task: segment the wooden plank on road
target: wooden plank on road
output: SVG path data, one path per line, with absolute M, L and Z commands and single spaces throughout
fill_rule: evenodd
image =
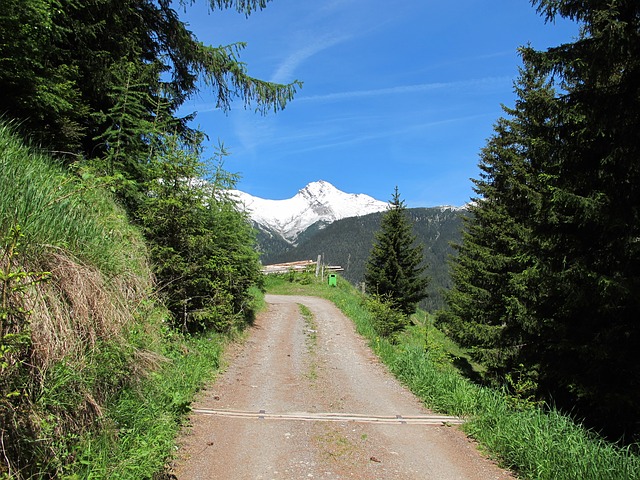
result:
M 403 415 L 387 416 L 341 413 L 315 413 L 301 412 L 279 413 L 269 413 L 263 410 L 259 411 L 241 411 L 209 409 L 194 409 L 193 413 L 225 417 L 249 418 L 277 420 L 319 421 L 332 422 L 347 422 L 366 423 L 389 424 L 409 424 L 432 425 L 461 424 L 465 422 L 459 417 L 433 414 L 431 415 Z

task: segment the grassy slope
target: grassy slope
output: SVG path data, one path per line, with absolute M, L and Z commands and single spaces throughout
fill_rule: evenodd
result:
M 371 347 L 389 367 L 392 372 L 423 400 L 428 407 L 443 413 L 458 415 L 468 419 L 464 430 L 479 441 L 483 448 L 498 459 L 502 465 L 515 471 L 522 478 L 558 480 L 591 479 L 595 480 L 640 478 L 640 458 L 627 450 L 616 448 L 576 424 L 569 418 L 553 410 L 543 409 L 528 402 L 508 397 L 498 391 L 477 385 L 462 376 L 451 364 L 449 347 L 443 337 L 428 322 L 418 321 L 406 331 L 397 344 L 392 344 L 375 333 L 369 313 L 364 309 L 360 294 L 345 281 L 340 280 L 337 289 L 318 282 L 310 275 L 304 275 L 291 282 L 288 276 L 268 277 L 267 287 L 268 293 L 313 295 L 323 297 L 332 301 L 355 322 L 358 332 L 368 339 Z
M 152 277 L 142 236 L 128 221 L 124 213 L 101 188 L 71 176 L 46 156 L 20 142 L 6 125 L 0 124 L 0 261 L 2 300 L 0 321 L 0 478 L 151 478 L 162 469 L 174 451 L 174 441 L 195 392 L 215 373 L 224 339 L 217 337 L 184 338 L 165 328 L 166 310 L 152 297 Z M 46 282 L 28 285 L 37 276 L 32 272 L 51 272 Z

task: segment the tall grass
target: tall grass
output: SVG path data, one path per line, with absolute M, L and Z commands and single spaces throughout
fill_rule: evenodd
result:
M 337 289 L 330 287 L 323 282 L 310 281 L 308 276 L 304 282 L 292 281 L 287 277 L 267 277 L 267 291 L 271 293 L 313 295 L 324 297 L 334 302 L 354 322 L 359 333 L 369 340 L 370 345 L 392 372 L 431 408 L 443 413 L 456 415 L 466 418 L 465 431 L 479 441 L 485 449 L 503 465 L 515 471 L 520 478 L 558 480 L 618 480 L 640 479 L 640 458 L 628 448 L 620 448 L 607 442 L 556 410 L 517 401 L 499 391 L 474 384 L 458 372 L 444 353 L 447 349 L 431 329 L 428 338 L 425 330 L 434 328 L 423 322 L 412 326 L 394 343 L 377 336 L 370 313 L 365 309 L 361 294 L 345 281 L 339 278 Z
M 105 414 L 105 425 L 100 434 L 84 437 L 76 447 L 77 460 L 67 468 L 66 475 L 76 478 L 91 479 L 126 479 L 135 480 L 155 477 L 163 472 L 175 451 L 174 447 L 176 438 L 195 394 L 213 376 L 220 364 L 220 356 L 225 340 L 222 336 L 212 335 L 187 338 L 174 334 L 166 343 L 172 347 L 166 352 L 168 361 L 157 371 L 134 387 L 125 389 L 114 401 Z
M 115 275 L 131 272 L 144 276 L 148 275 L 146 260 L 146 247 L 138 230 L 130 225 L 123 210 L 119 208 L 105 191 L 68 174 L 50 158 L 25 144 L 11 132 L 11 127 L 4 123 L 0 123 L 0 227 L 5 231 L 9 225 L 19 225 L 25 236 L 25 242 L 32 251 L 42 252 L 47 249 L 59 249 L 69 252 L 83 263 L 92 265 L 104 273 Z
M 50 158 L 21 142 L 6 124 L 0 124 L 0 239 L 0 265 L 2 272 L 2 318 L 0 336 L 0 478 L 44 478 L 57 475 L 75 458 L 72 449 L 78 438 L 100 430 L 107 405 L 119 392 L 143 378 L 160 363 L 161 356 L 158 352 L 163 311 L 149 296 L 153 286 L 142 236 L 106 192 L 67 173 Z M 48 272 L 47 281 L 33 282 L 32 277 L 46 277 L 39 272 Z

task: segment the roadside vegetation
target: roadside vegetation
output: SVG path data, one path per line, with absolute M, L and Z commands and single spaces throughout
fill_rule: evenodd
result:
M 412 322 L 403 332 L 391 338 L 380 336 L 375 327 L 376 318 L 367 307 L 367 299 L 349 283 L 339 277 L 337 287 L 331 287 L 309 272 L 292 275 L 269 275 L 265 281 L 267 293 L 321 296 L 333 302 L 355 323 L 358 332 L 366 338 L 373 350 L 397 377 L 425 402 L 426 406 L 442 413 L 460 416 L 468 420 L 462 428 L 480 443 L 481 448 L 505 467 L 515 471 L 520 478 L 559 480 L 591 479 L 595 480 L 640 478 L 640 459 L 630 447 L 617 447 L 581 425 L 570 417 L 534 400 L 526 381 L 515 376 L 501 390 L 474 383 L 470 378 L 478 373 L 468 361 L 466 354 L 433 325 L 433 317 L 420 311 L 412 317 Z M 467 366 L 460 370 L 456 365 Z
M 185 337 L 174 333 L 165 342 L 163 365 L 137 384 L 123 390 L 106 409 L 103 422 L 106 426 L 94 435 L 85 436 L 74 448 L 76 457 L 72 465 L 68 468 L 71 478 L 96 479 L 131 479 L 158 478 L 170 465 L 171 460 L 176 452 L 175 441 L 188 414 L 195 394 L 212 378 L 220 365 L 220 356 L 227 341 L 226 337 L 214 334 Z
M 171 457 L 174 437 L 195 391 L 216 370 L 222 339 L 236 334 L 252 321 L 261 278 L 253 230 L 226 191 L 235 187 L 236 176 L 224 170 L 225 149 L 220 145 L 211 162 L 203 156 L 204 133 L 191 126 L 194 115 L 178 113 L 185 100 L 205 88 L 217 98 L 217 108 L 227 111 L 235 101 L 263 113 L 281 111 L 302 84 L 296 81 L 284 86 L 252 77 L 240 57 L 243 43 L 214 47 L 201 43 L 178 15 L 195 2 L 137 1 L 60 2 L 53 0 L 6 0 L 0 12 L 0 220 L 0 479 L 79 478 L 153 478 Z M 210 1 L 211 10 L 232 9 L 245 16 L 266 7 L 266 1 Z
M 81 179 L 61 167 L 51 157 L 25 145 L 6 124 L 0 127 L 0 479 L 53 478 L 97 478 L 130 479 L 151 478 L 163 470 L 174 451 L 174 441 L 196 391 L 216 372 L 224 343 L 250 321 L 261 296 L 258 284 L 257 254 L 252 254 L 248 227 L 239 213 L 235 216 L 227 199 L 190 212 L 217 224 L 217 240 L 226 235 L 227 243 L 217 242 L 213 251 L 224 258 L 225 279 L 236 282 L 236 296 L 212 275 L 195 277 L 201 282 L 207 278 L 220 312 L 205 303 L 205 315 L 190 308 L 180 308 L 181 316 L 173 316 L 150 265 L 148 247 L 158 248 L 159 240 L 151 243 L 112 198 L 112 194 L 91 179 Z M 200 260 L 214 270 L 214 257 L 205 242 L 199 242 Z M 190 251 L 183 244 L 172 252 L 174 261 Z M 230 238 L 242 242 L 242 246 L 226 256 L 223 248 L 235 248 Z M 181 261 L 186 280 L 190 263 Z M 244 267 L 234 278 L 236 262 Z M 179 213 L 179 205 L 173 198 L 173 210 Z M 156 227 L 164 225 L 156 214 Z
M 0 477 L 21 478 L 62 472 L 74 455 L 72 445 L 82 436 L 98 429 L 105 406 L 124 388 L 142 378 L 160 361 L 159 350 L 162 312 L 148 297 L 152 287 L 152 274 L 147 261 L 145 244 L 139 231 L 129 224 L 124 213 L 104 192 L 87 186 L 52 163 L 50 159 L 29 149 L 5 126 L 0 126 L 0 212 L 2 241 L 0 255 L 2 305 L 0 309 L 0 410 L 2 458 Z
M 411 314 L 415 313 L 419 302 L 427 296 L 426 289 L 431 280 L 424 274 L 427 267 L 424 261 L 423 248 L 418 242 L 413 230 L 413 226 L 407 214 L 405 202 L 401 199 L 397 186 L 382 218 L 379 231 L 375 235 L 375 239 L 365 269 L 364 281 L 371 300 L 385 317 L 394 316 L 378 323 L 378 331 L 386 336 L 392 335 L 405 327 Z

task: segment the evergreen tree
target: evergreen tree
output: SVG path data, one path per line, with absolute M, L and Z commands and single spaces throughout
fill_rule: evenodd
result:
M 537 380 L 538 394 L 587 419 L 587 423 L 618 439 L 622 434 L 630 441 L 640 430 L 640 362 L 636 353 L 640 347 L 640 171 L 637 160 L 640 156 L 640 16 L 640 3 L 630 0 L 538 0 L 534 2 L 550 22 L 560 15 L 583 23 L 580 39 L 543 52 L 522 48 L 524 66 L 518 90 L 519 99 L 508 120 L 501 120 L 482 155 L 484 178 L 477 182 L 478 200 L 455 267 L 456 286 L 450 296 L 450 309 L 442 318 L 457 337 L 492 358 L 487 363 L 497 374 L 512 374 L 519 369 Z
M 57 152 L 69 163 L 91 160 L 98 176 L 119 174 L 138 185 L 146 181 L 150 145 L 146 136 L 148 126 L 157 124 L 158 120 L 171 124 L 170 131 L 188 138 L 191 134 L 187 124 L 191 117 L 179 117 L 176 112 L 186 99 L 199 91 L 201 85 L 215 92 L 219 109 L 228 110 L 235 99 L 263 113 L 284 108 L 300 85 L 298 81 L 284 86 L 251 77 L 238 57 L 245 44 L 212 47 L 202 44 L 179 18 L 172 1 L 164 0 L 95 0 L 88 2 L 73 0 L 5 0 L 0 14 L 0 114 L 17 120 L 26 136 L 36 139 L 43 147 Z M 267 0 L 208 0 L 212 9 L 233 8 L 246 15 L 266 6 Z M 194 2 L 183 0 L 177 3 L 185 9 Z M 162 113 L 158 112 L 158 104 L 163 104 Z
M 538 159 L 548 157 L 549 145 L 543 136 L 551 120 L 549 116 L 549 104 L 554 98 L 554 91 L 546 80 L 535 73 L 531 65 L 525 63 L 515 88 L 518 98 L 515 108 L 502 107 L 510 117 L 499 119 L 494 128 L 495 132 L 481 153 L 481 177 L 474 181 L 477 197 L 470 208 L 471 215 L 466 221 L 462 244 L 456 246 L 458 254 L 452 263 L 454 286 L 447 294 L 449 309 L 439 313 L 438 321 L 460 344 L 471 348 L 475 357 L 485 365 L 491 378 L 501 384 L 505 374 L 512 372 L 525 362 L 528 350 L 537 348 L 535 340 L 538 334 L 529 306 L 529 298 L 539 294 L 544 282 L 539 276 L 535 266 L 535 250 L 532 244 L 532 226 L 541 211 L 543 200 L 536 171 L 540 163 Z M 532 365 L 528 375 L 533 375 L 536 370 Z
M 175 326 L 187 331 L 206 329 L 226 331 L 239 327 L 249 319 L 251 309 L 249 287 L 260 283 L 261 273 L 257 252 L 254 247 L 254 235 L 246 216 L 239 211 L 234 200 L 225 191 L 234 187 L 237 178 L 223 169 L 224 148 L 220 150 L 217 169 L 213 175 L 208 175 L 205 164 L 200 158 L 201 150 L 197 139 L 187 145 L 175 135 L 166 135 L 157 147 L 153 167 L 156 172 L 155 178 L 148 183 L 148 195 L 140 210 L 140 219 L 149 244 L 158 284 L 158 288 L 174 318 Z
M 412 231 L 412 226 L 407 217 L 405 202 L 400 199 L 397 186 L 387 209 L 382 218 L 380 230 L 376 235 L 374 244 L 366 265 L 365 278 L 367 292 L 378 296 L 386 301 L 391 307 L 407 316 L 415 312 L 417 303 L 426 296 L 425 290 L 428 284 L 428 278 L 422 274 L 426 269 L 423 259 L 423 250 L 421 245 L 416 245 L 416 238 Z
M 546 136 L 553 139 L 554 151 L 544 164 L 546 206 L 536 225 L 535 235 L 538 239 L 538 268 L 549 284 L 546 295 L 536 300 L 536 312 L 546 343 L 538 351 L 542 390 L 552 393 L 558 402 L 588 417 L 588 421 L 615 437 L 626 434 L 628 439 L 640 433 L 640 360 L 637 355 L 640 345 L 640 172 L 638 160 L 640 156 L 640 40 L 640 3 L 633 0 L 616 0 L 607 2 L 570 0 L 556 1 L 545 0 L 535 2 L 550 22 L 559 15 L 583 22 L 583 30 L 578 40 L 544 52 L 525 49 L 524 56 L 543 74 L 560 79 L 564 93 L 556 98 L 557 119 Z

